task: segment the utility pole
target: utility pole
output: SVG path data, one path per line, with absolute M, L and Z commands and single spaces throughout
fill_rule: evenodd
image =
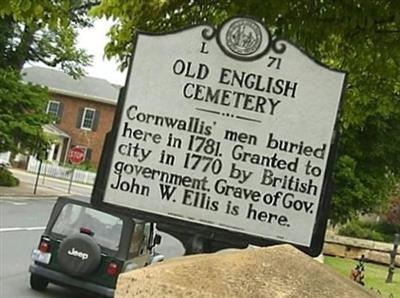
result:
M 392 251 L 390 255 L 390 265 L 388 270 L 388 274 L 386 279 L 386 283 L 391 283 L 393 278 L 395 267 L 395 260 L 397 253 L 398 246 L 400 242 L 400 234 L 395 233 L 394 244 L 394 246 Z

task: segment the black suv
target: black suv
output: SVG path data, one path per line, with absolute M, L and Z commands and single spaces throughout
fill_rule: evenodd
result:
M 146 266 L 152 263 L 163 259 L 161 255 L 155 255 L 154 248 L 161 240 L 161 236 L 155 234 L 155 228 L 153 223 L 141 221 L 133 218 L 126 214 L 119 214 L 96 208 L 82 198 L 76 197 L 60 197 L 54 206 L 46 228 L 41 238 L 37 249 L 33 249 L 32 256 L 33 264 L 28 268 L 31 273 L 30 282 L 32 289 L 40 291 L 45 290 L 49 282 L 65 286 L 70 286 L 94 292 L 109 297 L 113 297 L 114 291 L 119 273 L 128 271 Z

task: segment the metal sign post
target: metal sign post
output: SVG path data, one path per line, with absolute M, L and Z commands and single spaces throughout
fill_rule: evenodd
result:
M 393 249 L 390 255 L 390 265 L 388 270 L 388 274 L 386 279 L 386 283 L 390 283 L 392 282 L 395 268 L 395 259 L 397 254 L 397 250 L 400 243 L 400 234 L 395 234 L 394 243 Z
M 85 149 L 78 146 L 75 146 L 71 148 L 68 153 L 68 157 L 69 161 L 75 166 L 73 166 L 70 178 L 68 189 L 68 193 L 72 192 L 71 191 L 72 184 L 75 170 L 77 165 L 81 164 L 85 159 L 86 151 Z
M 71 191 L 71 189 L 74 175 L 75 169 L 75 165 L 72 169 L 69 183 L 68 192 L 69 194 Z
M 36 195 L 38 183 L 39 179 L 42 166 L 42 159 L 40 159 L 39 162 L 39 166 L 36 178 L 34 189 L 33 194 L 35 194 Z

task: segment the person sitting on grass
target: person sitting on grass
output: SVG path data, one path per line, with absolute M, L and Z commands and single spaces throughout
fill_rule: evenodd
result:
M 364 286 L 364 284 L 365 284 L 363 280 L 365 276 L 364 273 L 364 255 L 362 255 L 360 261 L 359 259 L 359 263 L 351 270 L 350 277 L 352 280 Z

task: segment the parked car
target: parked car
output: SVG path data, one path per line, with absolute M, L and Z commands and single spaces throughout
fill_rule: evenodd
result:
M 161 236 L 155 233 L 155 224 L 135 219 L 125 213 L 117 213 L 97 208 L 91 205 L 89 201 L 78 197 L 59 197 L 54 207 L 45 230 L 39 242 L 38 248 L 33 250 L 32 255 L 33 262 L 29 268 L 31 274 L 30 279 L 31 288 L 38 291 L 45 290 L 49 282 L 63 286 L 70 286 L 93 292 L 108 297 L 113 297 L 117 279 L 120 273 L 146 266 L 155 261 L 162 261 L 163 257 L 154 251 L 155 246 L 161 242 Z

